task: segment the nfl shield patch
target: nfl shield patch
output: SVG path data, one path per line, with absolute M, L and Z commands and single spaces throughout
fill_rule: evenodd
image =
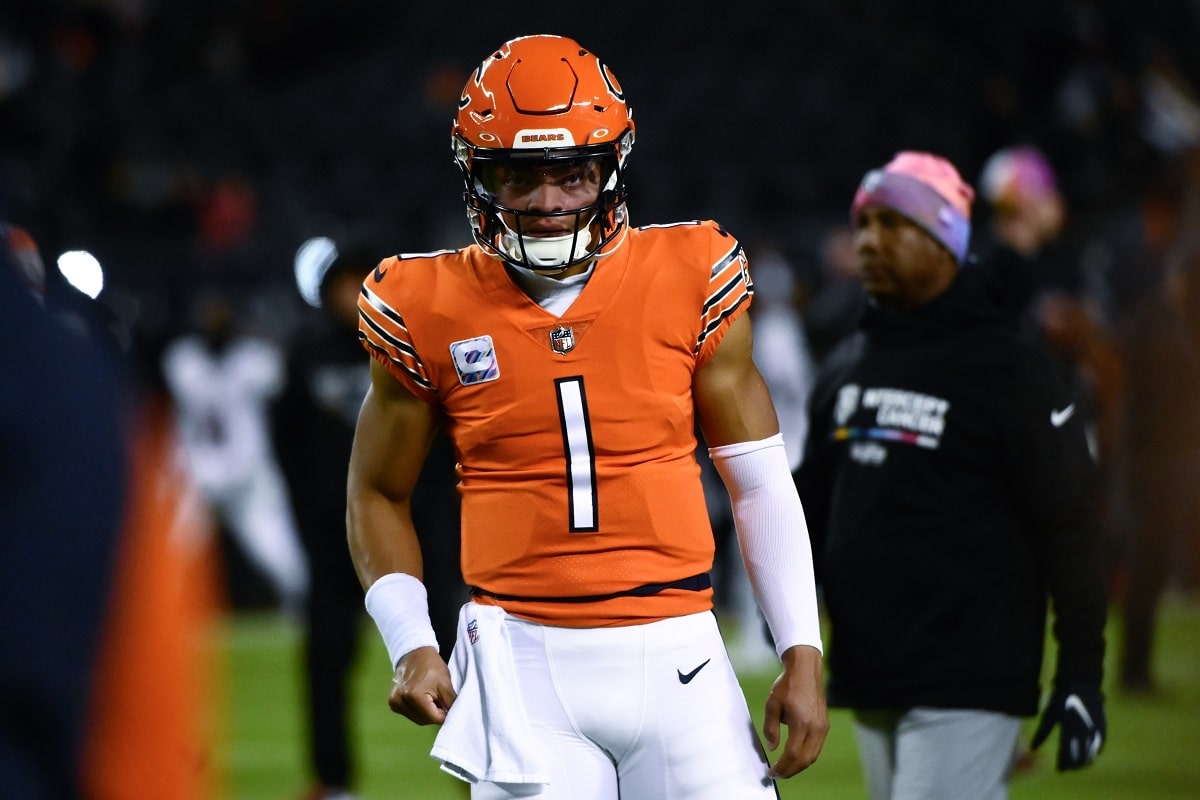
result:
M 557 329 L 552 330 L 549 335 L 552 349 L 556 352 L 561 354 L 565 354 L 569 352 L 574 348 L 575 344 L 573 329 L 565 327 L 560 325 Z

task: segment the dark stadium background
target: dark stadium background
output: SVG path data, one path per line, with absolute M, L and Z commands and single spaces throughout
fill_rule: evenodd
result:
M 370 237 L 390 251 L 422 251 L 466 242 L 458 174 L 450 162 L 448 131 L 454 103 L 468 71 L 493 47 L 519 33 L 565 32 L 595 50 L 612 65 L 632 101 L 639 136 L 630 166 L 634 223 L 713 216 L 753 247 L 759 241 L 781 246 L 803 276 L 816 280 L 816 245 L 827 226 L 843 219 L 856 179 L 900 148 L 936 149 L 976 176 L 986 156 L 999 146 L 1029 140 L 1043 147 L 1061 171 L 1080 235 L 1091 237 L 1120 266 L 1111 281 L 1118 305 L 1146 283 L 1131 232 L 1145 193 L 1179 174 L 1194 131 L 1186 121 L 1151 114 L 1149 81 L 1164 75 L 1195 99 L 1200 5 L 1189 0 L 1012 0 L 1003 4 L 923 0 L 811 0 L 797 3 L 392 3 L 384 0 L 9 0 L 0 7 L 0 215 L 31 230 L 49 262 L 64 249 L 88 249 L 100 259 L 107 275 L 107 301 L 156 338 L 172 334 L 184 298 L 211 281 L 242 287 L 285 326 L 287 305 L 298 300 L 291 284 L 292 255 L 304 239 L 317 234 Z M 1184 124 L 1183 143 L 1162 131 L 1176 121 Z

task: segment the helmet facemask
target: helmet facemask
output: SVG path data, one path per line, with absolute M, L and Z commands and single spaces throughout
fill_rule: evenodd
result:
M 619 141 L 580 147 L 495 150 L 475 147 L 456 137 L 454 151 L 465 181 L 464 197 L 474 237 L 483 249 L 507 262 L 536 271 L 553 274 L 603 255 L 608 245 L 623 236 L 626 229 L 626 189 L 620 167 L 632 141 L 631 131 Z M 596 197 L 580 207 L 543 210 L 521 210 L 503 205 L 497 197 L 504 182 L 519 185 L 537 181 L 569 181 L 594 176 L 598 189 Z M 557 235 L 538 234 L 540 220 L 568 219 L 570 231 Z

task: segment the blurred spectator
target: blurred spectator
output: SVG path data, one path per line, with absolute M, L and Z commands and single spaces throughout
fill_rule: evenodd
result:
M 988 272 L 994 294 L 1026 338 L 1046 348 L 1059 361 L 1064 379 L 1076 396 L 1076 412 L 1085 422 L 1093 454 L 1107 474 L 1115 455 L 1122 362 L 1118 338 L 1098 298 L 1093 297 L 1081 265 L 1081 255 L 1068 236 L 1069 211 L 1054 169 L 1042 151 L 1031 145 L 1015 145 L 999 149 L 986 160 L 978 184 L 987 223 L 976 243 L 980 268 Z
M 319 310 L 299 326 L 288 348 L 286 386 L 272 410 L 274 439 L 309 566 L 309 591 L 304 611 L 304 705 L 307 716 L 307 764 L 315 781 L 305 800 L 348 800 L 357 782 L 354 742 L 349 722 L 351 669 L 359 647 L 361 622 L 366 618 L 361 587 L 351 561 L 346 536 L 346 497 L 347 469 L 359 410 L 370 381 L 370 362 L 358 341 L 358 295 L 364 279 L 385 253 L 357 243 L 339 247 L 327 237 L 309 239 L 295 255 L 296 284 L 307 303 Z M 414 497 L 414 517 L 421 523 L 426 574 L 447 590 L 430 596 L 431 618 L 447 659 L 454 642 L 458 610 L 467 597 L 458 566 L 458 501 L 453 454 L 444 438 L 439 435 Z
M 1140 123 L 1142 133 L 1147 142 L 1164 155 L 1177 155 L 1200 145 L 1200 99 L 1196 92 L 1197 87 L 1189 81 L 1179 60 L 1162 43 L 1152 43 L 1145 68 L 1140 75 L 1141 114 Z
M 1125 690 L 1141 692 L 1156 690 L 1153 667 L 1156 618 L 1163 593 L 1174 579 L 1183 590 L 1200 586 L 1200 495 L 1196 491 L 1196 479 L 1200 472 L 1200 420 L 1195 411 L 1195 398 L 1200 395 L 1200 241 L 1194 234 L 1180 241 L 1168 257 L 1165 277 L 1159 291 L 1144 296 L 1132 315 L 1126 341 L 1129 369 L 1124 395 L 1123 454 L 1124 482 L 1128 495 L 1131 529 L 1123 602 L 1124 632 L 1119 656 L 1120 684 Z
M 214 585 L 203 556 L 207 518 L 183 469 L 162 394 L 142 381 L 133 358 L 112 348 L 104 314 L 81 307 L 68 324 L 44 306 L 43 280 L 29 281 L 28 258 L 41 260 L 31 236 L 11 237 L 13 228 L 0 226 L 6 236 L 0 259 L 0 373 L 12 378 L 0 384 L 0 522 L 4 531 L 0 581 L 3 607 L 29 612 L 8 615 L 0 636 L 0 705 L 0 774 L 5 796 L 32 798 L 206 800 L 213 790 L 209 684 L 211 664 L 201 643 Z
M 295 262 L 297 282 L 306 301 L 322 310 L 300 326 L 289 345 L 286 385 L 272 412 L 274 439 L 309 567 L 309 590 L 304 609 L 304 708 L 307 715 L 307 764 L 316 783 L 305 797 L 314 800 L 349 798 L 356 781 L 348 703 L 349 676 L 359 640 L 359 628 L 365 615 L 361 590 L 349 556 L 345 530 L 347 465 L 358 411 L 369 383 L 369 365 L 358 344 L 356 303 L 359 285 L 381 255 L 370 251 L 338 251 L 329 239 L 310 240 L 298 251 Z
M 1077 267 L 1068 256 L 1062 237 L 1068 211 L 1053 168 L 1040 150 L 1030 144 L 1003 148 L 991 154 L 985 163 L 978 183 L 981 200 L 985 201 L 982 216 L 989 221 L 975 245 L 985 266 L 995 272 L 996 290 L 1003 303 L 1024 326 L 1041 327 L 1035 316 L 1037 299 L 1043 292 L 1056 291 L 1078 294 L 1081 282 Z
M 8 247 L 0 247 L 0 386 L 0 604 L 6 611 L 0 627 L 0 776 L 5 796 L 42 800 L 78 797 L 81 793 L 80 753 L 85 739 L 89 693 L 120 537 L 128 481 L 124 431 L 124 389 L 117 367 L 86 339 L 68 331 L 44 310 L 15 264 Z
M 287 612 L 299 614 L 307 591 L 307 567 L 296 529 L 285 482 L 276 458 L 268 415 L 270 404 L 284 387 L 285 358 L 274 342 L 239 330 L 232 301 L 221 289 L 201 292 L 195 301 L 195 329 L 172 340 L 162 354 L 162 373 L 172 396 L 191 473 L 241 553 L 269 580 L 275 599 Z M 238 587 L 233 585 L 233 599 L 238 602 Z

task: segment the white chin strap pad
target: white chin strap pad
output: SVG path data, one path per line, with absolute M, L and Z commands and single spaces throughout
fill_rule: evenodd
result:
M 554 237 L 524 237 L 524 248 L 522 248 L 520 236 L 506 227 L 501 244 L 501 249 L 518 263 L 524 263 L 527 258 L 530 266 L 536 268 L 551 268 L 564 266 L 570 262 L 585 257 L 591 245 L 592 235 L 590 228 L 581 229 L 577 236 L 570 234 Z

